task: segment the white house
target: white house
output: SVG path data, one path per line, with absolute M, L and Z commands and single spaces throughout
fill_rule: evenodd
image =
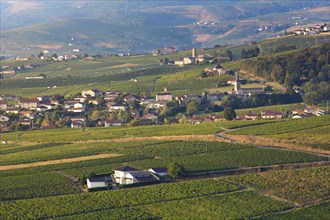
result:
M 154 120 L 158 118 L 158 117 L 152 114 L 146 114 L 148 115 L 143 115 L 141 118 L 141 120 Z
M 76 113 L 80 113 L 84 112 L 84 109 L 83 108 L 71 108 L 67 110 L 70 112 Z
M 122 124 L 120 121 L 116 120 L 105 120 L 104 123 L 104 127 L 117 126 L 121 126 Z
M 8 101 L 6 100 L 0 100 L 0 110 L 6 110 L 8 107 Z
M 85 104 L 81 103 L 76 103 L 72 106 L 75 108 L 85 108 Z
M 8 122 L 9 121 L 9 117 L 3 116 L 5 115 L 0 115 L 0 122 Z
M 114 174 L 113 176 L 115 180 L 115 182 L 123 185 L 132 184 L 142 182 L 148 182 L 155 181 L 159 180 L 156 176 L 149 172 L 139 170 L 129 166 L 122 166 L 124 167 L 120 167 L 114 170 Z
M 84 123 L 83 121 L 78 120 L 76 121 L 72 121 L 71 126 L 71 128 L 82 128 Z
M 103 175 L 98 175 L 100 176 L 96 176 L 92 177 L 86 179 L 87 183 L 88 189 L 99 188 L 101 188 L 108 187 L 108 186 L 112 181 L 111 176 Z
M 167 175 L 167 168 L 162 167 L 160 168 L 152 168 L 148 169 L 148 172 L 155 174 L 161 177 L 163 177 Z
M 118 104 L 112 104 L 108 105 L 108 108 L 110 112 L 115 111 L 126 110 L 126 106 Z

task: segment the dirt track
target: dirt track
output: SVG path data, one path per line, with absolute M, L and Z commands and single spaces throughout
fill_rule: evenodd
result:
M 80 157 L 70 158 L 64 159 L 52 160 L 37 162 L 23 164 L 19 164 L 11 165 L 0 166 L 0 171 L 5 170 L 19 169 L 23 168 L 34 167 L 50 165 L 57 164 L 75 162 L 97 159 L 114 157 L 121 156 L 120 154 L 96 154 L 98 155 L 93 155 Z

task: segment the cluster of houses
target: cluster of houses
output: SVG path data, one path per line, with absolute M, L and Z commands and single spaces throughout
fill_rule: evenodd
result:
M 327 23 L 323 24 L 325 25 L 319 25 L 303 27 L 299 29 L 292 31 L 292 33 L 290 34 L 297 35 L 311 35 L 320 33 L 329 32 L 329 27 Z
M 310 106 L 305 107 L 307 108 L 301 109 L 296 109 L 292 111 L 292 115 L 291 118 L 304 118 L 309 117 L 320 116 L 325 115 L 326 112 L 323 110 L 319 108 Z
M 211 63 L 214 59 L 214 57 L 210 55 L 197 55 L 197 51 L 196 48 L 193 48 L 192 51 L 192 53 L 190 57 L 182 57 L 177 60 L 176 60 L 169 64 L 173 64 L 178 66 L 182 66 L 189 65 L 197 63 L 209 62 Z
M 80 95 L 73 98 L 59 100 L 46 96 L 42 96 L 27 99 L 10 95 L 4 95 L 0 96 L 0 110 L 2 111 L 1 120 L 1 131 L 8 131 L 9 119 L 9 115 L 14 114 L 19 115 L 19 119 L 16 123 L 26 126 L 31 129 L 44 129 L 55 128 L 59 125 L 53 124 L 45 126 L 37 125 L 34 123 L 47 112 L 61 109 L 61 119 L 65 117 L 70 119 L 71 124 L 71 128 L 80 128 L 86 126 L 90 120 L 88 116 L 89 113 L 87 107 L 91 104 L 102 108 L 110 113 L 117 113 L 124 110 L 129 116 L 129 121 L 122 121 L 120 118 L 116 119 L 97 119 L 97 126 L 102 126 L 106 127 L 115 126 L 121 126 L 134 119 L 138 120 L 140 124 L 157 124 L 159 114 L 164 106 L 169 102 L 175 100 L 182 106 L 186 106 L 189 102 L 194 101 L 199 105 L 203 103 L 218 103 L 226 96 L 240 97 L 243 100 L 253 94 L 265 93 L 265 88 L 242 88 L 239 76 L 239 71 L 236 71 L 235 78 L 228 83 L 234 85 L 234 89 L 227 92 L 206 92 L 201 95 L 197 94 L 186 94 L 182 96 L 176 97 L 165 87 L 163 92 L 157 93 L 155 97 L 142 98 L 129 94 L 126 95 L 119 91 L 110 90 L 105 92 L 95 89 L 87 90 L 83 90 Z M 237 117 L 235 120 L 275 119 L 282 118 L 282 113 L 265 111 L 257 115 L 251 113 L 246 115 Z M 321 109 L 316 110 L 304 109 L 303 112 L 298 110 L 293 112 L 294 118 L 306 117 L 325 114 Z M 212 115 L 203 118 L 189 117 L 186 118 L 188 123 L 199 123 L 203 121 L 211 121 L 224 120 L 220 116 Z M 220 74 L 226 74 L 227 70 L 219 65 L 209 69 L 210 71 L 216 71 Z M 139 107 L 134 107 L 136 102 Z
M 159 181 L 167 175 L 167 168 L 151 168 L 146 171 L 137 169 L 133 167 L 129 166 L 123 166 L 115 169 L 113 173 L 114 174 L 99 175 L 87 178 L 86 180 L 88 189 L 108 188 L 110 186 L 116 185 L 120 185 L 127 186 L 125 185 L 147 184 L 154 183 Z
M 95 57 L 91 56 L 82 57 L 81 55 L 73 55 L 66 54 L 64 55 L 54 56 L 50 56 L 44 55 L 39 57 L 31 56 L 31 58 L 22 58 L 18 57 L 14 60 L 25 61 L 36 59 L 46 60 L 54 62 L 69 61 L 74 60 L 95 61 Z M 4 65 L 0 66 L 0 74 L 9 76 L 17 74 L 17 73 L 33 69 L 39 66 L 31 63 L 26 63 L 28 64 L 17 65 L 19 66 L 14 66 Z M 42 79 L 46 78 L 46 75 L 42 74 L 40 74 L 36 76 L 27 76 L 26 79 Z

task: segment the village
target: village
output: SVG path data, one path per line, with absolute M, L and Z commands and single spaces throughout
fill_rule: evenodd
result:
M 224 92 L 206 92 L 202 94 L 186 94 L 182 96 L 175 96 L 165 87 L 163 92 L 157 93 L 155 97 L 147 96 L 143 97 L 138 95 L 125 94 L 120 91 L 115 91 L 111 90 L 104 92 L 96 89 L 90 90 L 84 90 L 80 93 L 74 96 L 67 98 L 59 95 L 49 96 L 40 96 L 30 99 L 18 97 L 11 95 L 4 95 L 0 96 L 0 110 L 1 132 L 32 129 L 48 129 L 64 127 L 78 128 L 99 126 L 106 127 L 130 125 L 130 126 L 181 123 L 197 124 L 209 121 L 236 120 L 279 119 L 286 117 L 299 118 L 324 115 L 325 111 L 319 108 L 309 106 L 304 109 L 298 109 L 286 114 L 279 112 L 266 110 L 259 113 L 250 113 L 243 115 L 235 115 L 231 118 L 218 114 L 227 107 L 231 107 L 232 110 L 236 109 L 234 103 L 248 102 L 249 97 L 260 95 L 267 95 L 263 88 L 241 88 L 238 71 L 236 77 L 233 83 L 234 87 L 232 91 Z

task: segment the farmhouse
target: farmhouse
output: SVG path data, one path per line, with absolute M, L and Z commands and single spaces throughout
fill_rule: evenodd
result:
M 0 122 L 8 122 L 9 121 L 9 117 L 3 116 L 5 115 L 0 115 Z
M 124 110 L 126 110 L 126 106 L 119 104 L 108 104 L 107 102 L 107 106 L 110 112 Z
M 45 79 L 46 77 L 46 75 L 44 74 L 40 74 L 36 76 L 26 76 L 26 79 Z
M 156 101 L 165 102 L 172 101 L 173 97 L 172 93 L 168 92 L 166 87 L 165 89 L 164 87 L 164 92 L 158 93 L 156 95 Z
M 76 121 L 72 121 L 71 126 L 71 128 L 82 128 L 84 123 L 82 122 L 84 121 L 77 120 Z
M 18 106 L 21 108 L 32 109 L 36 109 L 38 106 L 39 100 L 37 99 L 19 99 L 18 102 Z
M 245 115 L 245 119 L 251 120 L 255 120 L 259 118 L 259 115 L 258 114 L 254 114 L 250 111 L 249 113 Z
M 196 103 L 201 104 L 202 98 L 203 97 L 196 94 L 185 94 L 181 99 L 182 103 L 185 104 L 189 103 L 191 101 L 196 101 Z
M 18 114 L 19 113 L 19 109 L 14 107 L 9 107 L 4 111 L 8 114 Z
M 282 118 L 282 114 L 281 112 L 265 111 L 261 111 L 261 118 L 264 119 L 280 119 Z
M 102 96 L 103 94 L 103 92 L 98 90 L 85 90 L 83 91 L 82 92 L 82 96 L 85 97 L 89 97 Z
M 113 176 L 117 184 L 118 183 L 124 185 L 132 184 L 136 183 L 147 182 L 151 182 L 159 180 L 155 175 L 149 172 L 139 170 L 129 166 L 125 166 L 115 169 L 114 172 L 115 172 Z
M 105 120 L 104 123 L 104 127 L 117 126 L 121 126 L 122 124 L 120 121 L 116 120 Z
M 152 114 L 146 114 L 148 115 L 143 115 L 141 118 L 141 120 L 152 120 L 157 119 L 157 116 L 156 116 Z
M 112 182 L 112 180 L 111 175 L 98 175 L 96 176 L 90 177 L 86 179 L 88 188 L 89 189 L 101 188 L 105 188 L 109 186 Z
M 6 110 L 8 107 L 8 101 L 6 100 L 0 100 L 0 110 Z
M 212 103 L 213 102 L 221 100 L 224 96 L 225 98 L 225 94 L 220 92 L 216 92 L 212 93 L 205 93 L 206 97 L 206 99 L 207 101 Z
M 21 111 L 19 114 L 24 117 L 29 118 L 27 119 L 32 119 L 33 120 L 37 118 L 37 116 L 35 112 L 31 111 Z
M 68 111 L 70 112 L 77 113 L 81 113 L 85 111 L 85 109 L 80 107 L 76 108 L 69 108 Z

